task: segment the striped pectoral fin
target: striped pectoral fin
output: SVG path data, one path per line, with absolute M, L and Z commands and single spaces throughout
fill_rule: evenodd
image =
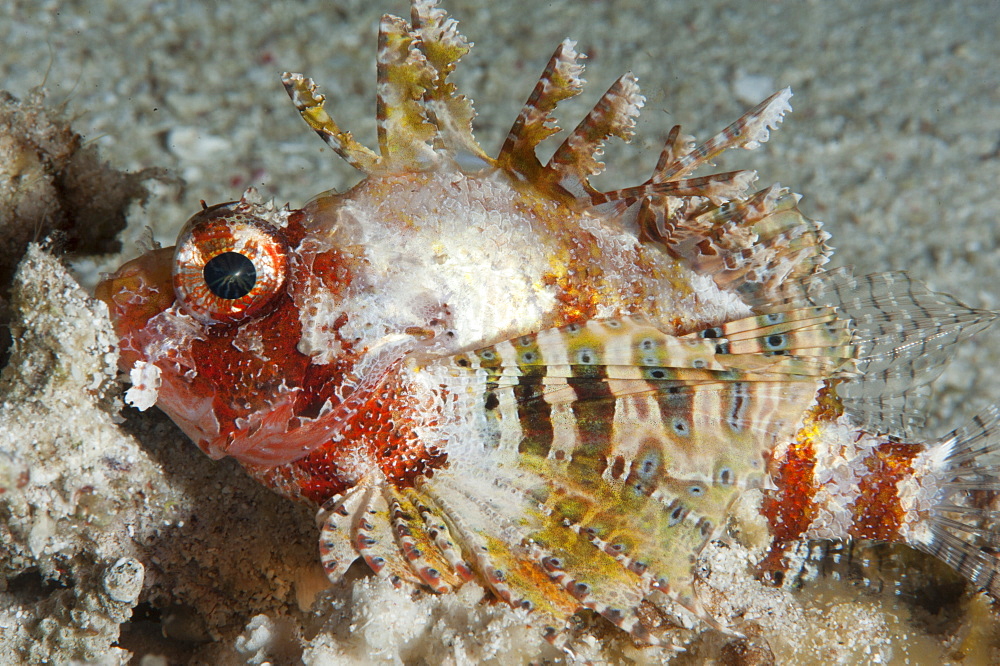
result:
M 494 595 L 516 609 L 523 609 L 530 612 L 533 624 L 541 628 L 548 639 L 557 644 L 563 642 L 569 618 L 582 607 L 578 599 L 571 595 L 541 567 L 538 549 L 532 546 L 523 525 L 529 517 L 527 513 L 520 510 L 513 515 L 499 510 L 507 502 L 492 495 L 497 486 L 477 491 L 470 479 L 453 479 L 443 472 L 422 485 L 419 491 L 424 500 L 448 525 L 451 534 L 469 563 L 470 571 Z
M 695 590 L 694 564 L 707 541 L 722 534 L 728 509 L 738 492 L 735 475 L 724 475 L 725 482 L 683 481 L 674 478 L 645 450 L 638 458 L 625 461 L 620 475 L 602 473 L 598 470 L 548 465 L 548 479 L 551 489 L 545 505 L 551 525 L 540 539 L 557 552 L 558 566 L 574 579 L 588 583 L 594 579 L 600 587 L 597 610 L 612 609 L 610 616 L 642 640 L 656 642 L 637 615 L 641 603 L 654 589 L 710 625 L 719 626 L 717 620 L 701 606 Z M 537 461 L 533 466 L 545 466 L 545 462 Z M 614 591 L 605 588 L 613 584 Z
M 344 494 L 334 498 L 317 513 L 317 522 L 320 528 L 320 550 L 321 562 L 328 578 L 334 583 L 338 583 L 360 554 L 352 541 L 355 517 L 360 508 L 366 504 L 369 495 L 372 490 L 370 482 L 365 480 L 351 488 Z
M 458 545 L 440 512 L 429 499 L 413 489 L 407 489 L 405 494 L 410 503 L 419 514 L 424 526 L 423 532 L 426 536 L 426 541 L 430 541 L 447 563 L 452 571 L 463 581 L 471 580 L 473 576 L 471 568 L 462 551 Z M 451 585 L 457 586 L 458 582 Z
M 345 494 L 331 501 L 319 514 L 321 560 L 328 577 L 333 582 L 338 582 L 354 560 L 360 555 L 375 573 L 398 585 L 404 582 L 428 587 L 437 592 L 446 592 L 460 585 L 470 578 L 470 570 L 455 547 L 447 527 L 421 500 L 414 492 L 396 488 L 386 480 L 366 476 Z
M 591 609 L 645 643 L 660 644 L 660 638 L 651 634 L 643 621 L 640 609 L 651 586 L 640 574 L 621 564 L 614 552 L 592 538 L 551 506 L 534 500 L 542 492 L 536 487 L 532 493 L 523 488 L 514 511 L 509 505 L 510 479 L 530 477 L 549 490 L 561 487 L 559 475 L 547 475 L 537 466 L 531 471 L 526 468 L 511 477 L 499 470 L 493 487 L 502 489 L 499 496 L 483 489 L 473 490 L 459 478 L 433 478 L 422 488 L 442 510 L 483 582 L 499 597 L 514 607 L 531 610 L 534 624 L 541 624 L 551 639 L 557 640 L 571 615 L 582 609 Z M 525 459 L 538 460 L 537 456 L 526 455 Z
M 818 308 L 833 308 L 839 319 L 849 321 L 855 368 L 849 381 L 838 386 L 837 392 L 846 409 L 859 424 L 870 432 L 891 432 L 902 437 L 918 429 L 924 418 L 923 403 L 926 398 L 926 385 L 938 375 L 959 344 L 996 321 L 999 313 L 971 308 L 946 295 L 935 293 L 902 272 L 854 276 L 850 269 L 842 268 L 809 276 L 799 281 L 797 293 L 775 301 L 755 305 L 755 310 L 772 316 Z
M 792 431 L 793 418 L 786 427 L 781 417 L 755 407 L 753 391 L 742 395 L 748 411 L 737 416 L 754 425 L 742 434 L 726 422 L 722 426 L 714 408 L 701 420 L 692 417 L 692 406 L 698 397 L 688 391 L 688 395 L 669 394 L 669 401 L 660 406 L 656 394 L 574 403 L 576 418 L 573 433 L 554 438 L 550 449 L 534 430 L 525 430 L 519 459 L 521 468 L 545 481 L 545 491 L 535 490 L 533 496 L 543 503 L 552 525 L 538 538 L 551 548 L 561 543 L 555 535 L 560 534 L 574 549 L 564 546 L 556 554 L 568 576 L 586 582 L 599 573 L 598 579 L 614 582 L 617 592 L 643 590 L 641 597 L 630 597 L 632 605 L 606 591 L 595 597 L 595 610 L 629 608 L 623 617 L 614 611 L 609 616 L 625 623 L 637 622 L 628 629 L 641 640 L 654 641 L 637 617 L 640 602 L 653 589 L 710 624 L 719 627 L 717 620 L 701 606 L 695 591 L 694 562 L 706 542 L 722 533 L 729 507 L 741 487 L 755 484 L 763 477 L 765 458 L 761 451 Z M 565 556 L 564 551 L 579 553 L 581 536 L 603 555 L 612 558 L 627 578 L 638 577 L 638 584 L 625 584 L 602 569 L 586 568 L 598 558 L 593 553 L 590 560 Z M 788 394 L 782 393 L 766 402 L 773 406 L 781 404 Z M 804 402 L 812 399 L 812 387 L 798 396 Z M 687 481 L 673 475 L 687 472 Z M 655 421 L 647 416 L 657 412 Z
M 684 336 L 685 340 L 713 340 L 717 352 L 716 361 L 727 370 L 738 370 L 747 374 L 743 381 L 762 379 L 781 380 L 782 376 L 828 378 L 851 375 L 858 350 L 853 343 L 854 333 L 850 320 L 828 307 L 811 307 L 782 312 L 774 312 L 729 322 Z
M 532 538 L 539 546 L 537 562 L 550 578 L 583 606 L 594 611 L 642 641 L 656 644 L 660 642 L 658 638 L 650 634 L 640 615 L 640 607 L 649 589 L 641 576 L 621 564 L 614 555 L 557 513 L 544 515 L 543 528 L 532 534 Z
M 503 378 L 514 378 L 507 385 L 548 378 L 552 387 L 559 388 L 558 378 L 584 380 L 640 380 L 649 382 L 654 390 L 658 381 L 727 379 L 734 382 L 748 380 L 735 371 L 778 364 L 774 372 L 781 372 L 780 357 L 807 360 L 824 356 L 842 364 L 855 356 L 853 330 L 849 320 L 832 307 L 807 306 L 786 311 L 778 311 L 727 322 L 683 336 L 675 336 L 664 333 L 645 320 L 634 318 L 594 320 L 528 335 L 446 359 L 442 363 L 461 366 L 467 373 L 482 368 L 495 385 Z M 822 364 L 812 375 L 825 376 L 829 373 Z M 725 371 L 724 376 L 706 371 Z M 784 373 L 797 376 L 801 371 Z
M 776 445 L 789 441 L 826 380 L 843 371 L 850 358 L 849 331 L 830 309 L 813 308 L 797 312 L 752 317 L 682 337 L 668 336 L 642 320 L 596 320 L 525 336 L 443 361 L 463 367 L 466 373 L 486 372 L 483 406 L 499 426 L 502 447 L 517 447 L 515 453 L 551 457 L 564 467 L 595 468 L 600 473 L 619 474 L 622 461 L 635 459 L 640 449 L 654 451 L 679 475 L 712 479 L 722 460 L 730 461 L 731 472 L 740 478 L 763 473 L 763 460 Z
M 952 357 L 960 344 L 996 321 L 999 313 L 971 308 L 948 296 L 930 291 L 925 285 L 911 280 L 905 273 L 890 273 L 849 279 L 837 288 L 838 306 L 855 322 L 858 353 L 858 378 L 844 386 L 841 392 L 845 405 L 869 429 L 904 434 L 917 428 L 923 420 L 922 405 L 927 393 L 924 389 L 942 370 Z
M 640 561 L 658 590 L 669 599 L 708 624 L 718 629 L 727 630 L 725 626 L 702 605 L 696 587 L 696 560 L 707 543 L 724 535 L 728 512 L 739 491 L 734 484 L 679 481 L 675 479 L 665 479 L 653 494 L 653 503 L 647 510 L 648 531 L 643 533 L 646 543 L 640 545 Z
M 529 335 L 437 361 L 443 374 L 462 386 L 461 377 L 475 377 L 482 389 L 481 401 L 492 438 L 484 444 L 490 462 L 471 461 L 472 473 L 462 474 L 457 454 L 447 475 L 437 474 L 420 489 L 439 507 L 474 568 L 500 597 L 517 606 L 526 601 L 549 618 L 565 617 L 575 607 L 592 608 L 644 641 L 657 642 L 640 618 L 649 594 L 656 590 L 716 627 L 716 622 L 700 605 L 695 592 L 694 561 L 706 542 L 720 535 L 730 503 L 740 489 L 760 483 L 770 451 L 794 436 L 825 378 L 832 372 L 844 341 L 844 332 L 831 310 L 814 310 L 772 320 L 752 318 L 716 335 L 670 336 L 637 319 L 592 321 Z M 789 353 L 768 355 L 761 348 L 769 341 Z

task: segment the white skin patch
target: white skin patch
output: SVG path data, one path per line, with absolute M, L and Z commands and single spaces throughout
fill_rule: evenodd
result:
M 912 464 L 913 474 L 902 479 L 898 485 L 900 505 L 904 512 L 899 534 L 909 542 L 931 544 L 934 538 L 927 515 L 940 500 L 941 484 L 944 480 L 940 476 L 949 470 L 948 458 L 956 442 L 951 438 L 922 452 L 915 457 Z
M 837 423 L 824 426 L 814 444 L 816 464 L 814 470 L 814 483 L 819 488 L 814 499 L 820 510 L 805 535 L 811 538 L 832 539 L 848 539 L 853 517 L 850 508 L 860 493 L 859 481 L 868 473 L 864 461 L 880 443 L 879 439 L 865 433 L 859 438 L 859 432 L 846 417 L 841 417 Z

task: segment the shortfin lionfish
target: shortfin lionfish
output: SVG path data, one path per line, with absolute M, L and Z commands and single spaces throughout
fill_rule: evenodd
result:
M 618 78 L 543 164 L 535 149 L 558 130 L 551 115 L 559 102 L 582 91 L 582 57 L 568 39 L 559 45 L 494 158 L 472 137 L 473 106 L 449 78 L 470 45 L 435 1 L 413 0 L 411 19 L 384 16 L 378 36 L 377 152 L 362 145 L 334 122 L 312 80 L 286 73 L 283 83 L 308 126 L 364 177 L 346 193 L 324 192 L 300 208 L 278 208 L 249 191 L 238 201 L 207 207 L 190 218 L 174 248 L 154 250 L 122 267 L 98 287 L 120 335 L 121 367 L 133 375 L 130 403 L 161 408 L 211 457 L 234 456 L 251 474 L 280 493 L 319 507 L 320 557 L 331 581 L 338 581 L 358 556 L 380 577 L 445 594 L 472 580 L 526 615 L 553 643 L 564 644 L 568 618 L 588 608 L 648 645 L 671 642 L 646 620 L 651 608 L 673 616 L 685 614 L 734 634 L 740 627 L 712 613 L 699 596 L 695 562 L 708 542 L 725 537 L 730 506 L 746 489 L 762 489 L 761 511 L 774 542 L 764 568 L 779 569 L 786 549 L 801 539 L 870 539 L 904 543 L 937 556 L 993 595 L 1000 594 L 992 495 L 998 488 L 998 410 L 990 409 L 941 439 L 920 441 L 920 393 L 960 344 L 997 317 L 929 290 L 903 273 L 854 276 L 849 269 L 825 270 L 828 234 L 798 210 L 799 196 L 775 184 L 753 192 L 754 171 L 694 174 L 726 149 L 756 149 L 789 111 L 790 89 L 780 90 L 702 144 L 672 128 L 650 178 L 633 187 L 601 192 L 592 183 L 606 139 L 630 139 L 643 98 L 631 73 Z

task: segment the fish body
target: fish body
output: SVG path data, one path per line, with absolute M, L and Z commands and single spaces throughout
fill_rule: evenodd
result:
M 286 73 L 284 84 L 305 121 L 365 177 L 347 193 L 325 192 L 299 208 L 278 208 L 249 191 L 238 201 L 205 208 L 190 219 L 173 248 L 151 251 L 121 268 L 97 287 L 119 333 L 121 366 L 134 380 L 126 399 L 138 407 L 159 406 L 211 457 L 233 456 L 254 476 L 281 494 L 319 507 L 321 560 L 333 582 L 360 555 L 377 574 L 445 593 L 473 579 L 530 617 L 554 641 L 562 641 L 568 617 L 587 607 L 646 643 L 665 641 L 649 621 L 650 611 L 688 614 L 729 631 L 699 600 L 694 562 L 707 542 L 724 537 L 732 504 L 746 489 L 758 489 L 774 546 L 762 567 L 776 572 L 789 545 L 805 538 L 897 540 L 932 552 L 996 595 L 996 559 L 974 540 L 992 535 L 989 510 L 970 501 L 970 490 L 995 490 L 996 411 L 932 443 L 911 440 L 920 418 L 915 398 L 956 346 L 996 317 L 932 292 L 900 273 L 857 277 L 845 270 L 825 271 L 827 234 L 797 209 L 798 196 L 774 185 L 752 193 L 753 172 L 690 175 L 725 149 L 758 147 L 790 109 L 790 90 L 780 91 L 701 145 L 673 128 L 651 178 L 638 186 L 602 193 L 590 183 L 606 138 L 629 138 L 643 99 L 631 74 L 621 77 L 543 165 L 534 148 L 554 131 L 551 110 L 581 89 L 582 64 L 570 40 L 558 47 L 496 158 L 481 150 L 471 132 L 472 107 L 447 78 L 470 46 L 435 3 L 415 0 L 410 22 L 386 15 L 379 25 L 378 153 L 361 145 L 332 121 L 312 80 Z

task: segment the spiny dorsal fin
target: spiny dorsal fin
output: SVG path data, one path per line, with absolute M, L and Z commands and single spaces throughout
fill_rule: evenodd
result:
M 377 121 L 378 141 L 385 169 L 427 167 L 437 160 L 430 142 L 436 137 L 436 128 L 428 120 L 421 102 L 425 91 L 432 87 L 436 74 L 424 55 L 416 47 L 408 24 L 400 18 L 384 14 L 379 25 L 377 68 Z
M 557 149 L 547 166 L 561 176 L 561 184 L 571 192 L 580 193 L 589 187 L 588 177 L 602 173 L 605 165 L 596 158 L 603 153 L 603 143 L 611 136 L 616 136 L 627 142 L 633 137 L 636 118 L 645 101 L 639 90 L 636 77 L 629 72 L 618 79 L 605 93 L 590 112 Z
M 756 171 L 741 170 L 705 176 L 662 182 L 648 181 L 642 185 L 597 193 L 590 195 L 588 203 L 589 207 L 598 207 L 613 202 L 617 212 L 622 212 L 632 205 L 647 197 L 703 197 L 713 204 L 718 205 L 744 197 L 747 191 L 757 177 Z
M 715 206 L 744 197 L 749 187 L 756 179 L 756 172 L 743 170 L 694 178 L 683 178 L 699 165 L 710 164 L 711 159 L 729 148 L 755 149 L 769 138 L 769 130 L 777 128 L 785 113 L 791 110 L 788 100 L 791 96 L 790 88 L 785 88 L 762 102 L 707 141 L 688 151 L 686 137 L 680 137 L 678 127 L 672 131 L 652 177 L 640 186 L 591 194 L 589 203 L 591 207 L 611 205 L 610 214 L 621 214 L 630 206 L 648 197 L 705 197 Z
M 312 79 L 307 78 L 300 74 L 287 72 L 282 75 L 282 83 L 300 114 L 310 127 L 343 159 L 355 168 L 367 174 L 375 173 L 382 159 L 371 150 L 355 140 L 350 132 L 343 131 L 324 110 L 325 96 L 316 92 L 316 86 Z
M 680 134 L 681 126 L 677 124 L 671 128 L 660 155 L 651 180 L 653 182 L 661 182 L 667 178 L 663 175 L 668 167 L 681 157 L 690 153 L 695 147 L 694 137 Z
M 551 113 L 560 101 L 577 95 L 582 89 L 583 64 L 579 62 L 584 56 L 576 52 L 574 40 L 564 40 L 554 53 L 508 134 L 497 160 L 500 166 L 521 174 L 531 180 L 542 168 L 534 150 L 541 141 L 559 130 L 552 123 Z
M 448 17 L 446 12 L 437 6 L 437 0 L 414 0 L 411 11 L 411 20 L 414 32 L 419 36 L 420 47 L 436 74 L 430 86 L 424 93 L 424 102 L 431 120 L 437 127 L 439 140 L 445 149 L 456 153 L 465 152 L 470 153 L 483 160 L 489 159 L 475 140 L 472 131 L 472 122 L 475 115 L 471 100 L 457 93 L 457 87 L 446 79 L 454 70 L 459 60 L 468 53 L 472 45 L 457 31 L 457 21 Z
M 739 292 L 744 301 L 751 305 L 764 304 L 782 296 L 785 290 L 794 289 L 800 279 L 812 274 L 828 260 L 829 250 L 826 243 L 829 235 L 822 231 L 820 223 L 807 219 L 797 208 L 798 197 L 776 184 L 744 200 L 713 207 L 701 213 L 675 207 L 676 214 L 671 215 L 671 199 L 664 197 L 649 199 L 640 209 L 637 220 L 641 238 L 661 243 L 673 254 L 698 273 L 710 275 L 721 289 Z

